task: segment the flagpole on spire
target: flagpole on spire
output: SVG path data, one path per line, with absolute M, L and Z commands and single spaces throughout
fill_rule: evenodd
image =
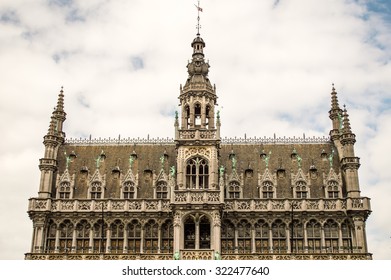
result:
M 198 12 L 197 21 L 197 36 L 201 35 L 200 34 L 200 27 L 201 29 L 200 22 L 200 12 L 202 12 L 203 11 L 201 7 L 200 6 L 200 1 L 198 0 L 198 5 L 193 4 L 196 6 Z

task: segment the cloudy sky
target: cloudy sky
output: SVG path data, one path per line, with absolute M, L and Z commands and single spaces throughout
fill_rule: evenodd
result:
M 0 200 L 0 259 L 23 259 L 31 244 L 32 224 L 27 215 L 28 198 L 37 196 L 40 175 L 38 163 L 44 152 L 43 140 L 60 88 L 64 85 L 66 118 L 65 129 L 68 138 L 81 137 L 174 137 L 174 113 L 178 108 L 179 85 L 187 79 L 186 65 L 192 54 L 191 43 L 196 34 L 196 0 L 57 0 L 1 0 L 0 5 L 0 129 L 1 133 L 0 160 L 1 195 Z M 210 63 L 210 80 L 216 84 L 221 114 L 223 136 L 272 136 L 274 132 L 279 136 L 327 136 L 331 127 L 329 117 L 331 84 L 335 84 L 341 106 L 346 104 L 357 141 L 355 147 L 362 164 L 359 170 L 361 195 L 370 197 L 373 211 L 367 222 L 368 245 L 375 259 L 391 259 L 391 171 L 391 146 L 388 140 L 391 136 L 391 4 L 386 0 L 369 1 L 353 0 L 202 0 L 201 35 L 206 43 L 205 54 Z

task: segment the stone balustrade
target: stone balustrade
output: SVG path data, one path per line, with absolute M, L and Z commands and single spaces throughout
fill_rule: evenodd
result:
M 101 200 L 75 199 L 66 199 L 62 200 L 58 199 L 49 199 L 31 198 L 29 201 L 29 206 L 28 211 L 34 211 L 71 212 L 101 212 L 103 207 L 103 211 L 120 212 L 126 211 L 139 212 L 170 212 L 170 201 L 167 199 L 151 199 L 147 200 L 137 199 L 132 200 L 116 199 Z
M 212 191 L 210 190 L 206 191 L 194 190 L 196 191 L 189 190 L 187 191 L 175 191 L 174 196 L 173 202 L 176 204 L 213 204 L 220 203 L 220 191 Z

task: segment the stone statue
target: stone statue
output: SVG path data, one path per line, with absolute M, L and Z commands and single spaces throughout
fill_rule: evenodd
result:
M 170 173 L 171 177 L 174 177 L 176 173 L 176 171 L 175 166 L 171 166 L 170 169 Z

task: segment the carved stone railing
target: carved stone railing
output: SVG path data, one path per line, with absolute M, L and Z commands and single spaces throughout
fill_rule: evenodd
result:
M 221 260 L 372 260 L 372 255 L 368 253 L 347 253 L 325 254 L 315 254 L 310 253 L 306 254 L 221 254 Z M 173 260 L 173 254 L 76 254 L 58 254 L 50 253 L 52 254 L 36 253 L 28 253 L 24 255 L 26 260 Z M 185 260 L 213 260 L 213 250 L 181 250 L 181 255 L 180 259 Z
M 217 138 L 217 131 L 216 129 L 212 130 L 200 130 L 196 129 L 198 130 L 179 130 L 179 140 L 216 140 Z
M 217 191 L 207 190 L 209 191 L 194 190 L 196 191 L 191 190 L 187 190 L 185 191 L 175 191 L 174 194 L 173 203 L 178 204 L 216 204 L 220 203 L 220 191 L 216 190 Z
M 170 212 L 170 201 L 167 199 L 163 200 L 157 199 L 145 200 L 139 199 L 129 200 L 119 199 L 99 200 L 77 199 L 49 199 L 31 198 L 29 201 L 28 211 L 34 211 L 71 212 L 101 212 L 103 207 L 103 211 L 120 212 L 124 211 L 141 212 Z
M 368 253 L 342 253 L 324 254 L 320 254 L 305 253 L 301 254 L 222 254 L 221 259 L 224 260 L 372 260 L 372 255 Z
M 293 206 L 293 211 L 338 211 L 361 210 L 365 210 L 370 211 L 370 199 L 365 197 L 361 198 L 331 199 L 290 199 L 225 199 L 225 206 L 224 210 L 228 212 L 231 211 L 243 212 L 250 211 L 291 211 Z
M 95 254 L 93 253 L 89 254 L 67 253 L 69 254 L 61 253 L 63 254 L 55 253 L 47 253 L 49 254 L 41 253 L 28 253 L 24 255 L 26 260 L 173 260 L 173 254 L 146 254 L 148 253 L 140 254 L 109 254 L 105 253 L 99 254 Z
M 182 249 L 184 250 L 180 250 L 180 259 L 183 260 L 213 260 L 214 258 L 214 250 L 206 249 L 197 250 L 193 250 L 189 249 L 190 250 Z
M 276 144 L 326 144 L 331 142 L 330 137 L 326 136 L 316 136 L 308 137 L 304 135 L 301 137 L 291 136 L 293 137 L 285 137 L 287 136 L 278 137 L 275 135 L 272 137 L 246 137 L 221 138 L 221 143 L 224 144 Z M 117 138 L 91 138 L 93 137 L 85 138 L 69 138 L 65 139 L 65 144 L 82 146 L 89 145 L 124 145 L 143 144 L 147 145 L 149 144 L 153 145 L 154 144 L 175 145 L 174 139 L 169 137 L 165 138 L 129 138 L 121 138 L 120 136 Z M 183 140 L 204 139 L 206 140 L 211 139 L 216 139 L 216 131 L 204 131 L 200 130 L 197 138 L 196 131 L 184 130 L 179 130 L 179 139 Z

